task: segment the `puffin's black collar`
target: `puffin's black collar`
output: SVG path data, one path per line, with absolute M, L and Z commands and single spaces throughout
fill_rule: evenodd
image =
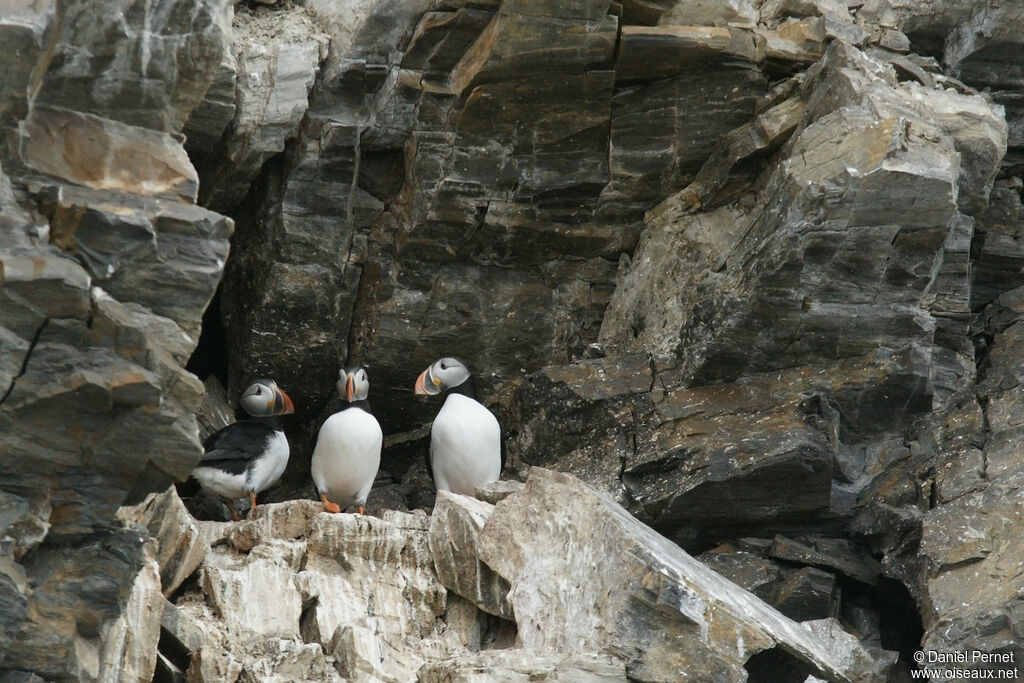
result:
M 441 394 L 445 399 L 451 394 L 460 394 L 476 400 L 476 395 L 474 386 L 472 381 L 472 377 L 468 377 L 465 381 L 458 385 L 447 389 Z
M 361 409 L 371 415 L 373 415 L 368 399 L 363 399 L 347 403 L 346 403 L 344 409 L 355 408 Z

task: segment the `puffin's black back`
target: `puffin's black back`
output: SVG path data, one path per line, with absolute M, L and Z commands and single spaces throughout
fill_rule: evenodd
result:
M 205 455 L 199 464 L 217 468 L 233 474 L 239 474 L 244 471 L 250 461 L 261 455 L 266 449 L 268 442 L 280 428 L 280 421 L 275 417 L 241 420 L 225 427 L 211 435 L 204 442 Z

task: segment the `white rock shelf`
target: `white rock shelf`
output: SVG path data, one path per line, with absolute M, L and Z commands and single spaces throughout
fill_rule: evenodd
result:
M 836 683 L 875 680 L 873 661 L 843 651 L 857 646 L 856 639 L 825 639 L 739 588 L 633 518 L 615 502 L 567 474 L 534 467 L 524 487 L 494 505 L 463 496 L 441 493 L 433 513 L 385 511 L 380 517 L 325 513 L 318 502 L 303 500 L 260 506 L 253 519 L 237 523 L 196 522 L 180 505 L 173 490 L 155 496 L 121 516 L 146 526 L 155 536 L 154 560 L 145 570 L 152 579 L 158 563 L 164 597 L 156 581 L 137 582 L 139 603 L 162 603 L 162 638 L 158 649 L 157 630 L 130 623 L 131 611 L 119 630 L 124 660 L 140 673 L 158 668 L 173 679 L 192 681 L 575 681 L 745 681 L 749 657 L 776 648 L 791 668 Z M 138 612 L 138 618 L 153 618 L 152 609 Z M 197 538 L 205 551 L 197 562 Z

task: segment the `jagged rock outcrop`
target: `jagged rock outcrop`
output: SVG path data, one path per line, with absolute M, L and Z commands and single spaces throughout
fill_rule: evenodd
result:
M 848 455 L 863 443 L 898 434 L 973 377 L 972 351 L 965 337 L 969 314 L 966 227 L 973 219 L 961 212 L 983 209 L 1005 145 L 1006 127 L 997 110 L 981 98 L 929 91 L 913 83 L 899 85 L 890 68 L 837 41 L 792 97 L 805 101 L 806 115 L 757 195 L 698 214 L 687 188 L 648 213 L 645 233 L 603 319 L 601 341 L 613 358 L 545 370 L 531 378 L 520 392 L 521 434 L 518 451 L 524 463 L 565 466 L 609 490 L 616 490 L 658 528 L 693 544 L 692 528 L 717 538 L 762 524 L 766 531 L 787 531 L 787 524 L 803 529 L 814 518 L 825 533 L 848 515 L 859 490 L 872 478 L 872 463 Z M 720 506 L 723 497 L 748 501 L 742 508 Z M 645 368 L 642 352 L 654 358 L 654 366 Z
M 299 501 L 261 506 L 253 519 L 239 523 L 194 522 L 186 513 L 167 520 L 166 510 L 182 506 L 173 489 L 147 501 L 134 514 L 138 520 L 167 530 L 158 537 L 162 575 L 176 575 L 198 569 L 198 577 L 163 606 L 164 640 L 178 645 L 161 647 L 165 672 L 188 675 L 188 680 L 213 681 L 239 677 L 243 680 L 331 680 L 412 681 L 427 660 L 455 669 L 469 664 L 461 659 L 485 647 L 507 647 L 516 630 L 512 624 L 490 616 L 458 596 L 449 594 L 438 578 L 428 540 L 428 518 L 422 514 L 386 512 L 382 518 L 324 513 L 319 502 Z M 512 671 L 550 668 L 559 656 L 500 660 L 488 666 Z M 181 552 L 179 536 L 199 526 L 200 564 L 193 563 Z
M 160 532 L 155 539 L 161 577 L 197 572 L 189 581 L 164 602 L 151 578 L 149 594 L 159 601 L 161 675 L 185 676 L 187 680 L 355 680 L 370 681 L 527 680 L 676 681 L 682 671 L 711 680 L 743 680 L 753 654 L 778 647 L 785 650 L 789 667 L 838 682 L 883 680 L 894 656 L 888 653 L 867 654 L 856 638 L 833 626 L 826 639 L 779 614 L 753 595 L 732 584 L 629 516 L 621 507 L 569 475 L 534 468 L 525 486 L 493 506 L 464 496 L 443 494 L 433 516 L 386 511 L 382 518 L 326 513 L 313 500 L 261 505 L 253 519 L 238 523 L 196 522 L 184 513 L 173 489 L 152 497 L 125 515 Z M 179 535 L 191 538 L 198 527 L 201 562 L 183 552 Z M 145 613 L 125 612 L 129 628 Z
M 1022 649 L 1020 547 L 1022 511 L 1019 493 L 1022 468 L 1015 444 L 1021 429 L 1017 356 L 1021 342 L 1021 288 L 1005 292 L 986 309 L 979 322 L 989 342 L 976 390 L 964 392 L 945 410 L 932 416 L 914 435 L 909 456 L 889 466 L 867 494 L 854 527 L 883 551 L 887 571 L 902 578 L 919 600 L 925 632 L 921 647 L 941 651 L 970 650 L 1007 654 L 1018 660 L 1024 653 Z M 958 664 L 964 668 L 1006 668 L 998 662 L 971 662 Z
M 422 460 L 434 405 L 409 399 L 414 375 L 441 354 L 460 355 L 474 371 L 478 391 L 500 416 L 509 451 L 508 477 L 524 479 L 535 465 L 574 473 L 601 492 L 555 501 L 567 513 L 587 500 L 606 514 L 537 535 L 587 555 L 591 540 L 648 560 L 672 575 L 658 607 L 621 624 L 679 617 L 676 566 L 696 573 L 702 586 L 733 591 L 619 511 L 612 501 L 790 617 L 816 620 L 811 650 L 790 639 L 790 623 L 755 601 L 757 620 L 698 646 L 713 655 L 689 665 L 770 681 L 816 673 L 880 679 L 898 649 L 897 677 L 916 647 L 1022 654 L 1015 351 L 1023 281 L 1021 10 L 1013 2 L 843 0 L 362 2 L 0 0 L 0 41 L 8 58 L 0 87 L 0 663 L 4 676 L 73 680 L 189 675 L 198 680 L 469 680 L 482 668 L 495 678 L 624 680 L 659 669 L 612 616 L 593 630 L 571 623 L 572 647 L 524 627 L 580 595 L 540 608 L 528 598 L 543 580 L 528 538 L 488 547 L 498 527 L 529 528 L 514 507 L 564 478 L 493 486 L 474 501 L 435 495 Z M 285 424 L 294 458 L 269 500 L 309 497 L 308 455 L 343 362 L 368 365 L 387 447 L 369 518 L 327 517 L 309 500 L 273 506 L 239 526 L 192 519 L 169 484 L 184 479 L 200 455 L 198 436 L 222 424 L 237 390 L 256 374 L 276 377 L 299 409 Z M 227 390 L 204 402 L 203 383 Z
M 199 339 L 203 313 L 217 288 L 227 255 L 233 220 L 195 205 L 199 179 L 178 135 L 190 111 L 199 103 L 228 44 L 229 2 L 150 3 L 125 9 L 121 3 L 0 3 L 0 40 L 11 55 L 0 95 L 0 428 L 3 514 L 0 518 L 0 671 L 40 675 L 48 680 L 149 680 L 156 663 L 161 582 L 144 533 L 122 527 L 114 519 L 119 508 L 186 477 L 202 453 L 194 414 L 202 398 L 202 383 L 184 368 Z

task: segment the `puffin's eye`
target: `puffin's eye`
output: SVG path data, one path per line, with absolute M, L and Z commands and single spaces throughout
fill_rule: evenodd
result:
M 444 364 L 443 361 L 440 365 L 441 370 L 446 370 L 447 368 L 446 364 Z
M 258 396 L 262 395 L 262 389 L 261 387 L 257 387 L 256 390 L 256 395 Z

